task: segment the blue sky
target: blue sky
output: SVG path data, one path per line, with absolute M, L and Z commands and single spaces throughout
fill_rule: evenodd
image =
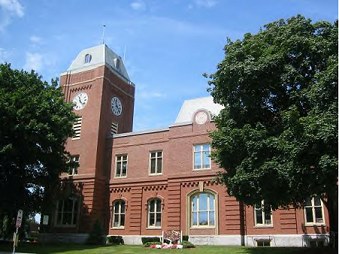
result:
M 0 0 L 0 62 L 10 62 L 13 68 L 30 70 L 35 69 L 47 81 L 65 71 L 79 52 L 83 49 L 102 43 L 102 27 L 106 25 L 104 41 L 113 51 L 125 58 L 125 65 L 131 79 L 136 84 L 136 96 L 134 122 L 134 131 L 162 128 L 167 127 L 174 122 L 184 100 L 207 96 L 208 81 L 201 74 L 215 72 L 217 64 L 224 58 L 223 48 L 228 37 L 234 40 L 242 38 L 246 32 L 257 33 L 261 27 L 270 22 L 300 14 L 315 21 L 322 20 L 333 22 L 338 16 L 338 0 L 111 0 Z

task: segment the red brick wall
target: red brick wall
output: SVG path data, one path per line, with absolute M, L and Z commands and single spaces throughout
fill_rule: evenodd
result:
M 128 201 L 128 207 L 126 214 L 126 223 L 124 229 L 115 229 L 110 226 L 109 235 L 161 235 L 162 230 L 182 230 L 184 235 L 266 235 L 281 234 L 324 233 L 328 232 L 327 228 L 304 227 L 304 210 L 292 209 L 287 210 L 281 209 L 273 212 L 273 227 L 258 227 L 254 225 L 254 214 L 253 207 L 243 206 L 234 198 L 227 194 L 225 186 L 218 184 L 213 180 L 220 169 L 216 164 L 212 162 L 212 168 L 205 170 L 193 170 L 193 145 L 211 142 L 207 133 L 215 128 L 213 122 L 200 125 L 194 123 L 180 126 L 173 126 L 168 129 L 142 134 L 133 133 L 113 138 L 110 189 L 110 202 L 122 198 Z M 204 191 L 215 193 L 216 203 L 216 213 L 217 223 L 215 227 L 207 228 L 191 228 L 189 220 L 190 216 L 190 203 L 189 198 L 192 193 L 199 190 L 203 186 Z M 147 229 L 147 201 L 154 197 L 161 197 L 164 201 L 162 213 L 162 224 L 161 229 Z M 163 150 L 163 174 L 154 176 L 149 175 L 148 169 L 149 165 L 149 151 Z M 128 154 L 127 178 L 114 178 L 116 154 Z
M 98 218 L 107 234 L 109 218 L 109 190 L 108 185 L 110 174 L 111 162 L 111 155 L 107 153 L 112 146 L 112 140 L 110 134 L 112 121 L 118 123 L 118 132 L 127 132 L 132 130 L 134 105 L 134 85 L 118 76 L 108 67 L 102 66 L 91 70 L 75 73 L 69 73 L 61 76 L 61 83 L 66 101 L 71 102 L 74 96 L 81 91 L 87 93 L 89 98 L 86 106 L 82 110 L 74 111 L 77 115 L 82 116 L 82 122 L 80 139 L 68 139 L 65 149 L 73 155 L 80 155 L 78 174 L 70 177 L 66 174 L 61 175 L 63 180 L 71 179 L 75 185 L 80 185 L 82 186 L 78 193 L 81 197 L 82 203 L 80 210 L 80 224 L 76 227 L 57 227 L 52 230 L 56 232 L 88 232 L 92 229 L 92 225 Z M 122 102 L 123 106 L 123 114 L 120 116 L 115 116 L 111 111 L 111 97 L 118 96 Z

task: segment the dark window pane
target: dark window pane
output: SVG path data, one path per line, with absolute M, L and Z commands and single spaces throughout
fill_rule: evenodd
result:
M 156 201 L 152 200 L 150 202 L 149 208 L 150 212 L 154 212 L 155 210 L 155 202 Z
M 149 217 L 150 216 L 149 226 L 154 226 L 154 222 L 155 216 L 154 218 L 154 213 L 150 213 Z
M 125 202 L 123 201 L 121 201 L 121 213 L 125 213 Z
M 162 158 L 158 158 L 157 161 L 157 173 L 161 173 L 162 167 Z
M 263 224 L 262 212 L 261 209 L 260 210 L 256 210 L 256 220 L 257 224 Z
M 305 209 L 306 211 L 306 222 L 311 223 L 313 222 L 313 217 L 312 208 L 307 208 Z
M 156 216 L 156 226 L 161 226 L 161 213 L 157 213 Z
M 314 205 L 317 206 L 321 206 L 321 200 L 319 196 L 315 197 L 314 198 Z
M 323 223 L 323 219 L 322 208 L 320 207 L 316 207 L 315 209 L 315 213 L 316 223 Z
M 162 201 L 158 200 L 156 202 L 156 210 L 157 212 L 161 212 L 161 202 Z
M 311 200 L 309 197 L 307 200 L 306 198 L 305 206 L 312 206 Z
M 120 222 L 120 226 L 124 226 L 125 222 L 125 216 L 126 215 L 122 214 L 120 220 L 121 218 Z
M 153 158 L 151 161 L 151 173 L 155 173 L 155 161 Z

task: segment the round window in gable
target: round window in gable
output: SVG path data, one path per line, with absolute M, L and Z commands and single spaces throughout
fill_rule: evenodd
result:
M 90 63 L 92 58 L 93 57 L 89 54 L 86 54 L 85 57 L 85 63 Z

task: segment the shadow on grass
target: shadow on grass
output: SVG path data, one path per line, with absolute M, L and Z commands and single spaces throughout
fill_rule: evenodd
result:
M 103 245 L 99 246 L 97 245 L 68 243 L 56 243 L 52 244 L 34 243 L 19 243 L 17 247 L 16 248 L 16 252 L 32 253 L 43 254 L 57 253 L 61 253 L 69 251 L 73 251 L 90 250 L 99 248 L 112 247 L 112 245 Z M 0 252 L 8 252 L 12 253 L 13 246 L 13 242 L 0 242 Z
M 246 248 L 248 254 L 337 254 L 337 252 L 335 249 L 327 247 L 319 248 L 298 247 L 254 247 L 252 248 Z
M 96 245 L 89 245 L 69 243 L 48 244 L 28 243 L 19 243 L 19 245 L 16 249 L 16 252 L 44 254 L 63 253 L 82 253 L 95 254 L 99 253 L 103 254 L 120 253 L 163 253 L 167 254 L 172 253 L 211 254 L 217 254 L 221 253 L 228 254 L 336 254 L 337 250 L 330 248 L 318 248 L 286 247 L 251 247 L 229 246 L 198 246 L 194 249 L 174 250 L 160 250 L 145 248 L 141 246 L 133 245 L 113 246 L 115 245 L 104 245 L 100 246 Z M 7 252 L 12 253 L 12 243 L 8 242 L 4 243 L 0 243 L 0 252 Z M 113 247 L 117 247 L 113 251 Z

